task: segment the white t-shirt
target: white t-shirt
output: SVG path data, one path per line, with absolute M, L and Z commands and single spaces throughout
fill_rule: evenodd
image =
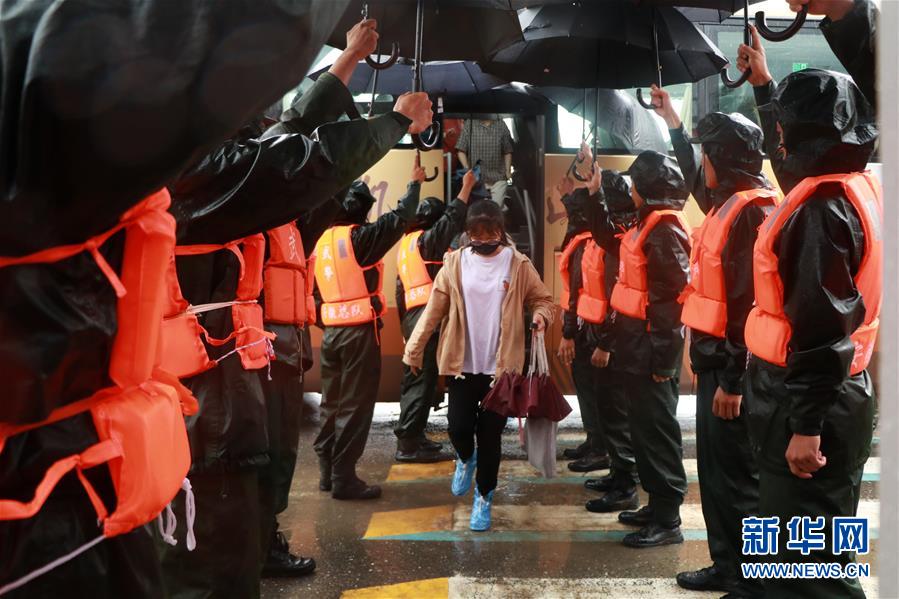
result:
M 462 251 L 461 260 L 461 281 L 463 298 L 465 306 L 467 331 L 462 372 L 473 374 L 495 374 L 498 348 L 501 326 L 501 311 L 510 281 L 510 269 L 513 253 L 512 248 L 504 247 L 496 256 L 484 257 L 467 248 Z

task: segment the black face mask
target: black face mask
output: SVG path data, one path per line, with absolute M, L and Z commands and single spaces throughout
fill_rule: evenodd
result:
M 486 256 L 491 254 L 497 250 L 501 244 L 500 241 L 493 241 L 477 244 L 478 245 L 472 244 L 470 245 L 471 249 L 476 253 Z

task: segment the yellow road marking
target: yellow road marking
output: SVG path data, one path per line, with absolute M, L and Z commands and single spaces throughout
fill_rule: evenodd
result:
M 440 505 L 440 506 L 383 512 L 377 512 L 372 515 L 368 528 L 363 538 L 403 535 L 444 530 L 452 530 L 454 505 Z
M 346 591 L 341 594 L 342 599 L 447 599 L 449 592 L 449 578 L 435 578 L 437 579 L 420 580 L 396 584 L 363 588 Z

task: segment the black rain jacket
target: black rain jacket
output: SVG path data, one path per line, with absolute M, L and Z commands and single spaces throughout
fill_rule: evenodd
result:
M 173 209 L 179 224 L 178 244 L 226 243 L 291 221 L 330 198 L 376 162 L 404 135 L 410 121 L 401 115 L 392 113 L 366 121 L 326 122 L 337 118 L 353 103 L 350 93 L 335 76 L 322 77 L 294 108 L 291 126 L 298 130 L 315 129 L 316 142 L 301 133 L 272 134 L 257 140 L 234 140 L 202 160 L 172 186 Z M 257 373 L 242 369 L 238 355 L 230 355 L 215 368 L 184 381 L 200 402 L 200 412 L 187 420 L 194 470 L 258 465 L 267 459 L 266 413 L 262 388 Z M 211 254 L 177 257 L 178 276 L 185 298 L 193 305 L 234 299 L 241 266 L 232 252 L 225 250 Z M 234 330 L 229 309 L 204 312 L 200 322 L 214 338 L 225 338 Z M 301 351 L 295 327 L 283 327 L 288 339 L 279 343 L 282 353 L 293 354 Z M 207 346 L 213 360 L 234 350 L 234 341 L 219 347 Z
M 693 371 L 697 373 L 720 370 L 719 381 L 724 391 L 731 394 L 742 395 L 747 356 L 744 331 L 746 320 L 754 302 L 753 249 L 759 227 L 770 211 L 754 204 L 743 209 L 732 225 L 722 256 L 727 302 L 727 318 L 726 337 L 722 339 L 699 331 L 691 330 L 690 358 Z M 742 170 L 726 171 L 720 163 L 715 169 L 720 185 L 715 189 L 706 188 L 699 148 L 688 142 L 685 129 L 681 127 L 670 132 L 675 154 L 690 190 L 704 214 L 723 204 L 736 192 L 772 186 L 763 174 L 754 175 Z
M 786 368 L 781 368 L 754 357 L 750 361 L 748 383 L 751 387 L 750 420 L 755 441 L 761 446 L 760 467 L 785 473 L 789 473 L 783 455 L 792 434 L 822 435 L 821 450 L 829 461 L 815 476 L 840 476 L 857 471 L 868 457 L 873 429 L 874 391 L 868 371 L 851 377 L 849 371 L 855 348 L 849 336 L 864 322 L 865 303 L 854 283 L 864 251 L 864 234 L 859 218 L 840 188 L 824 188 L 792 215 L 783 226 L 775 249 L 779 258 L 779 272 L 784 284 L 784 310 L 793 328 Z M 856 146 L 829 141 L 808 155 L 786 157 L 779 152 L 775 118 L 770 106 L 774 84 L 754 88 L 769 155 L 784 193 L 804 177 L 865 170 L 872 146 Z
M 684 344 L 684 328 L 680 321 L 682 307 L 678 299 L 688 281 L 689 271 L 690 241 L 688 233 L 673 219 L 666 218 L 659 222 L 645 240 L 643 250 L 647 258 L 647 279 L 649 298 L 646 320 L 636 319 L 616 312 L 614 316 L 614 349 L 616 361 L 615 366 L 620 371 L 637 375 L 677 376 L 680 370 Z M 686 200 L 654 199 L 645 201 L 639 212 L 640 223 L 651 211 L 664 210 L 682 210 Z

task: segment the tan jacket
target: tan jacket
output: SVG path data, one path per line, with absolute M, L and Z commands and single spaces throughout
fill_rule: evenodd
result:
M 421 367 L 424 349 L 433 332 L 440 326 L 440 337 L 437 354 L 437 359 L 440 375 L 461 376 L 465 350 L 465 337 L 467 331 L 461 281 L 460 252 L 456 251 L 446 255 L 444 265 L 436 277 L 431 295 L 426 307 L 405 347 L 403 362 L 409 366 Z M 515 249 L 510 267 L 510 285 L 502 306 L 500 337 L 496 365 L 496 376 L 505 372 L 522 372 L 525 361 L 525 338 L 526 324 L 524 320 L 525 309 L 543 316 L 548 326 L 552 323 L 556 309 L 552 296 L 528 258 Z

